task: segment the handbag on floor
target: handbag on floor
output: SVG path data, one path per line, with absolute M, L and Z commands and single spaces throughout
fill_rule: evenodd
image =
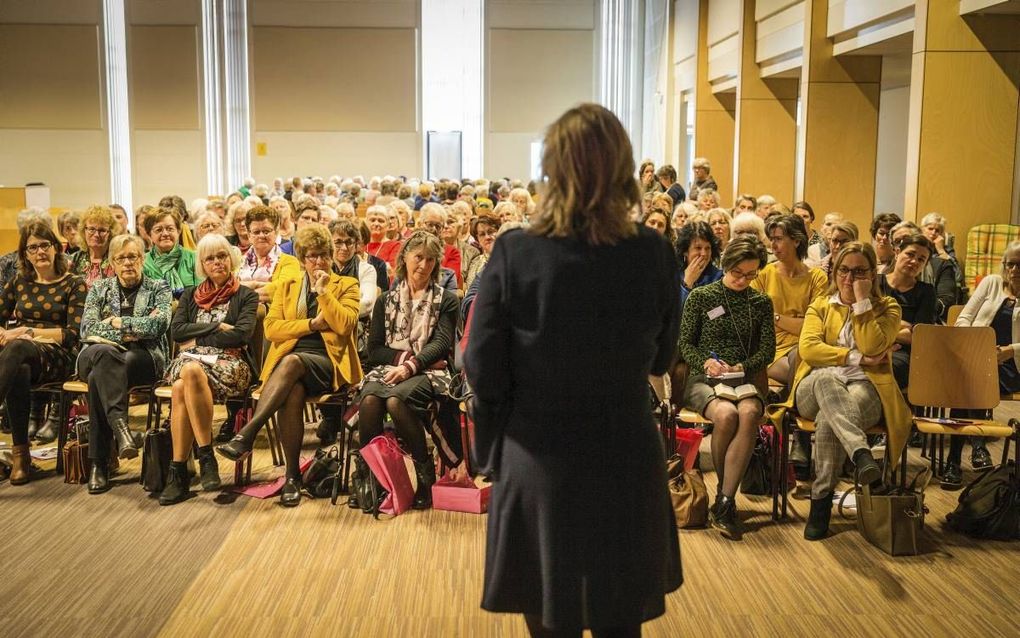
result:
M 388 493 L 379 506 L 379 512 L 394 515 L 398 515 L 410 509 L 414 499 L 414 491 L 404 459 L 408 456 L 401 448 L 392 434 L 383 434 L 373 438 L 369 443 L 361 448 L 361 455 L 382 488 Z
M 63 459 L 64 483 L 71 484 L 85 484 L 88 480 L 88 476 L 91 470 L 91 460 L 89 456 L 89 443 L 87 435 L 89 420 L 87 416 L 75 416 L 73 413 L 69 420 L 68 440 L 65 444 L 62 451 Z M 111 441 L 111 451 L 108 463 L 109 471 L 113 472 L 119 468 L 119 461 L 115 446 Z
M 869 485 L 855 485 L 857 525 L 862 535 L 872 544 L 893 556 L 918 554 L 924 527 L 924 518 L 928 511 L 924 503 L 924 491 L 933 476 L 929 467 L 919 472 L 905 488 L 894 487 L 887 493 L 873 493 Z
M 145 491 L 155 493 L 162 492 L 165 486 L 172 454 L 172 442 L 168 422 L 165 422 L 146 432 L 143 438 L 142 467 L 140 481 Z
M 341 475 L 342 465 L 339 447 L 333 444 L 328 450 L 321 448 L 316 451 L 314 458 L 302 474 L 302 485 L 313 498 L 324 498 L 331 497 L 334 493 L 334 486 L 338 484 Z
M 701 472 L 697 470 L 688 470 L 683 457 L 679 455 L 673 455 L 667 463 L 667 471 L 669 479 L 669 490 L 678 528 L 686 528 L 703 527 L 707 524 L 708 516 L 708 493 Z
M 959 497 L 959 506 L 946 517 L 949 528 L 973 537 L 1002 540 L 1020 540 L 1020 479 L 1015 462 L 1009 459 L 1009 462 L 981 475 L 966 487 Z
M 354 450 L 349 454 L 352 461 L 351 491 L 352 496 L 357 502 L 360 509 L 365 513 L 371 513 L 377 519 L 379 514 L 379 506 L 386 494 L 379 484 L 372 471 L 358 450 Z
M 772 442 L 774 438 L 774 428 L 770 425 L 761 425 L 755 445 L 746 470 L 740 485 L 740 491 L 746 495 L 770 495 L 772 491 Z

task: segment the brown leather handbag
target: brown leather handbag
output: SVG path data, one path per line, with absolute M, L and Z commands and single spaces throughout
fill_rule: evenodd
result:
M 677 522 L 678 528 L 688 528 L 703 527 L 707 524 L 708 516 L 708 493 L 701 473 L 697 470 L 685 470 L 683 456 L 674 454 L 667 463 L 670 496 Z

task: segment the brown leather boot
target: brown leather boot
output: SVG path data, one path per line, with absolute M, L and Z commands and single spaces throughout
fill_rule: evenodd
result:
M 12 485 L 19 485 L 26 484 L 30 479 L 31 466 L 30 445 L 27 444 L 13 446 L 12 453 L 13 468 L 9 480 Z

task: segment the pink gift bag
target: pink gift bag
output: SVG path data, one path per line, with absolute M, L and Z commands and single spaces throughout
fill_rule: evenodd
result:
M 700 446 L 704 436 L 700 429 L 690 428 L 677 428 L 676 433 L 677 448 L 675 452 L 684 458 L 684 470 L 689 472 L 693 469 L 698 457 Z
M 491 493 L 491 484 L 479 488 L 470 477 L 465 477 L 459 480 L 454 480 L 449 473 L 445 473 L 432 487 L 432 509 L 471 513 L 486 513 Z
M 388 493 L 379 507 L 380 512 L 397 516 L 411 508 L 414 497 L 414 491 L 404 459 L 408 456 L 401 448 L 392 434 L 384 434 L 375 437 L 368 444 L 361 448 L 360 453 L 380 484 Z

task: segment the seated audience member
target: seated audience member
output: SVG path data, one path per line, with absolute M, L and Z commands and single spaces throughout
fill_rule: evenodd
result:
M 698 201 L 701 192 L 705 190 L 710 190 L 714 191 L 718 189 L 716 182 L 710 174 L 710 162 L 705 158 L 698 157 L 693 160 L 692 169 L 694 178 L 689 187 L 688 198 L 694 201 Z M 712 207 L 719 207 L 718 202 Z
M 698 209 L 707 213 L 717 208 L 721 207 L 717 193 L 711 189 L 702 189 L 699 193 L 697 200 Z
M 267 303 L 272 301 L 275 288 L 281 280 L 300 277 L 301 265 L 293 256 L 284 253 L 277 241 L 279 224 L 279 219 L 275 210 L 265 206 L 254 206 L 248 210 L 245 220 L 247 231 L 251 246 L 242 256 L 238 275 L 242 285 L 257 292 L 260 300 Z M 299 207 L 306 204 L 302 202 Z
M 295 218 L 294 223 L 296 230 L 310 224 L 321 224 L 321 205 L 313 198 L 305 198 L 295 205 Z
M 115 221 L 114 234 L 117 235 L 128 232 L 129 224 L 127 212 L 120 204 L 110 204 L 108 207 Z
M 734 217 L 742 213 L 754 213 L 757 207 L 757 200 L 753 195 L 747 194 L 743 194 L 738 196 L 734 204 L 731 214 Z
M 733 219 L 731 225 L 731 239 L 737 236 L 746 234 L 757 237 L 764 245 L 768 246 L 769 241 L 765 231 L 765 225 L 762 219 L 757 216 L 753 211 L 738 213 Z M 770 261 L 774 260 L 774 256 L 770 253 Z
M 30 480 L 31 459 L 28 426 L 30 403 L 27 399 L 33 385 L 64 380 L 72 373 L 79 346 L 79 330 L 87 289 L 85 282 L 69 271 L 60 241 L 52 229 L 48 214 L 45 222 L 35 221 L 21 228 L 18 249 L 18 274 L 4 285 L 0 307 L 0 351 L 0 402 L 6 402 L 8 421 L 13 438 L 12 469 L 9 479 L 11 485 L 22 485 Z M 17 324 L 10 328 L 12 320 Z
M 280 239 L 280 243 L 281 251 L 286 254 L 293 255 L 293 249 L 291 239 L 295 230 L 295 221 L 297 217 L 295 210 L 295 204 L 283 197 L 277 196 L 272 196 L 269 201 L 269 207 L 276 211 L 279 218 L 279 227 L 278 232 Z
M 680 271 L 680 309 L 682 317 L 685 302 L 693 289 L 718 281 L 723 275 L 722 270 L 716 266 L 721 254 L 721 243 L 706 222 L 692 222 L 682 227 L 678 234 L 676 246 L 678 267 Z
M 431 504 L 431 486 L 436 481 L 435 468 L 426 446 L 425 429 L 433 423 L 428 414 L 433 401 L 448 390 L 451 379 L 446 360 L 452 355 L 459 305 L 457 295 L 438 285 L 442 244 L 433 234 L 417 231 L 407 240 L 397 259 L 398 284 L 375 302 L 369 345 L 369 365 L 373 367 L 366 377 L 360 396 L 359 439 L 362 447 L 383 432 L 384 417 L 389 414 L 400 438 L 414 461 L 418 487 L 414 501 L 414 508 L 428 508 Z M 449 449 L 439 428 L 432 428 L 432 437 L 438 448 Z
M 807 230 L 800 216 L 790 214 L 771 217 L 766 221 L 765 227 L 776 261 L 765 266 L 751 285 L 769 296 L 773 304 L 776 343 L 775 356 L 768 368 L 768 377 L 785 386 L 789 385 L 798 363 L 798 343 L 808 307 L 826 292 L 827 279 L 823 271 L 807 267 L 803 261 L 807 253 L 808 243 Z
M 641 164 L 638 171 L 638 176 L 641 186 L 641 194 L 650 192 L 655 193 L 660 193 L 664 191 L 661 184 L 656 178 L 656 169 L 652 160 L 646 159 Z
M 185 203 L 182 198 L 176 195 L 169 195 L 162 198 L 158 204 L 158 208 L 162 209 L 166 208 L 171 210 L 177 219 L 178 223 L 179 242 L 182 247 L 193 252 L 197 244 L 190 227 L 185 222 L 188 218 L 187 208 Z M 247 200 L 260 203 L 259 198 L 252 197 Z
M 209 234 L 213 234 L 224 235 L 224 230 L 223 221 L 215 212 L 207 211 L 198 215 L 195 221 L 195 233 L 196 239 L 199 243 L 203 237 Z
M 222 221 L 226 219 L 227 211 L 224 201 L 219 198 L 211 198 L 207 207 L 207 211 L 214 212 Z M 137 212 L 136 217 L 135 224 L 138 225 Z
M 829 238 L 832 227 L 843 220 L 841 213 L 828 213 L 823 218 L 823 223 L 819 234 L 822 241 L 813 244 L 809 242 L 808 253 L 805 263 L 812 267 L 819 267 L 823 259 L 829 252 Z
M 146 230 L 153 241 L 153 246 L 147 254 L 144 263 L 144 274 L 149 277 L 166 281 L 176 296 L 186 287 L 195 285 L 197 281 L 195 266 L 195 253 L 181 245 L 180 241 L 182 224 L 180 218 L 169 208 L 161 207 L 146 219 Z
M 982 278 L 956 321 L 955 326 L 990 326 L 995 330 L 998 359 L 997 374 L 1001 394 L 1010 394 L 1020 392 L 1020 314 L 1020 307 L 1017 303 L 1017 296 L 1020 291 L 1020 241 L 1013 241 L 1007 246 L 1003 257 L 1001 274 L 989 274 Z M 950 447 L 941 481 L 943 489 L 959 489 L 962 485 L 961 459 L 965 438 L 969 438 L 972 447 L 971 464 L 973 469 L 978 470 L 991 467 L 992 460 L 983 437 L 949 436 Z M 954 410 L 952 416 L 956 418 L 991 418 L 984 410 Z
M 348 202 L 340 202 L 336 208 L 338 219 L 346 219 L 352 221 L 352 222 L 357 219 L 356 211 L 353 205 Z
M 397 199 L 392 202 L 387 208 L 396 214 L 396 223 L 397 239 L 401 241 L 407 238 L 412 231 L 408 226 L 408 222 L 412 217 L 414 212 L 404 201 Z
M 667 239 L 671 245 L 675 245 L 675 233 L 671 226 L 670 220 L 672 209 L 672 200 L 666 194 L 660 194 L 655 196 L 651 207 L 642 220 L 643 225 L 652 229 Z
M 817 268 L 825 273 L 827 278 L 831 279 L 831 266 L 834 255 L 847 243 L 859 241 L 859 234 L 858 227 L 853 222 L 847 221 L 842 221 L 833 225 L 828 233 L 827 245 L 828 247 L 825 256 L 820 259 Z M 809 247 L 809 255 L 811 251 L 811 247 Z
M 673 215 L 671 221 L 671 226 L 677 231 L 691 221 L 691 216 L 698 212 L 696 205 L 689 201 L 684 201 L 674 206 Z
M 387 221 L 385 235 L 386 240 L 400 242 L 404 239 L 400 221 L 400 217 L 397 211 L 397 208 L 390 205 L 384 205 L 385 212 Z
M 151 249 L 152 244 L 151 239 L 145 230 L 145 220 L 156 208 L 150 205 L 140 205 L 135 212 L 135 234 L 143 239 L 146 252 Z
M 370 241 L 365 248 L 368 253 L 386 262 L 392 269 L 395 265 L 396 255 L 400 252 L 401 241 L 387 239 L 388 218 L 386 208 L 382 206 L 369 206 L 366 211 L 365 220 L 370 233 Z
M 855 479 L 862 484 L 881 483 L 882 473 L 868 446 L 865 431 L 883 420 L 888 432 L 886 458 L 898 461 L 911 429 L 911 414 L 895 382 L 890 363 L 890 355 L 901 327 L 900 309 L 894 300 L 881 294 L 875 252 L 870 245 L 853 242 L 844 246 L 834 258 L 833 278 L 828 295 L 815 300 L 809 308 L 801 333 L 799 352 L 801 360 L 794 379 L 789 399 L 769 415 L 778 424 L 785 410 L 795 405 L 799 415 L 814 420 L 816 429 L 813 457 L 815 477 L 811 487 L 811 507 L 804 534 L 807 540 L 819 540 L 827 536 L 833 501 L 833 493 L 848 455 L 855 466 Z
M 31 207 L 20 211 L 16 218 L 16 226 L 19 233 L 28 225 L 37 222 L 47 224 L 52 223 L 52 218 L 46 210 L 39 207 Z M 16 249 L 0 256 L 0 286 L 4 285 L 9 281 L 15 278 L 18 272 L 18 250 Z
M 771 302 L 765 294 L 751 288 L 750 284 L 766 264 L 766 250 L 755 237 L 743 236 L 728 244 L 721 258 L 723 276 L 721 280 L 693 290 L 686 301 L 681 322 L 679 343 L 683 358 L 692 368 L 684 395 L 684 404 L 711 420 L 714 426 L 711 442 L 713 464 L 718 476 L 717 496 L 709 512 L 710 523 L 728 539 L 739 540 L 742 535 L 742 525 L 737 516 L 734 498 L 753 451 L 765 403 L 764 388 L 759 387 L 753 396 L 734 401 L 716 395 L 717 385 L 713 378 L 725 373 L 744 373 L 740 380 L 727 379 L 724 384 L 732 387 L 755 382 L 774 357 L 775 347 Z
M 251 244 L 246 225 L 246 218 L 248 210 L 251 207 L 243 201 L 237 201 L 229 207 L 227 217 L 224 223 L 228 241 L 230 243 L 238 248 L 240 252 L 244 253 L 250 248 Z
M 760 195 L 757 199 L 757 206 L 755 210 L 755 213 L 764 220 L 768 215 L 772 208 L 777 202 L 775 198 L 770 195 L 764 194 L 766 195 Z
M 817 231 L 812 228 L 815 218 L 815 213 L 809 203 L 805 201 L 798 201 L 793 204 L 792 213 L 800 217 L 803 221 L 809 237 L 808 242 L 808 246 L 816 245 L 820 246 L 824 244 L 824 237 Z
M 367 224 L 363 220 L 354 218 L 353 222 L 358 232 L 357 239 L 358 237 L 357 252 L 358 256 L 374 268 L 376 273 L 376 285 L 382 291 L 389 290 L 388 264 L 381 259 L 366 252 L 365 248 L 369 242 L 370 236 Z
M 948 316 L 948 309 L 964 297 L 962 290 L 962 276 L 955 260 L 951 259 L 944 259 L 932 254 L 925 265 L 924 269 L 919 276 L 919 280 L 933 285 L 936 297 L 936 314 L 940 323 L 944 323 Z M 894 249 L 899 240 L 911 234 L 921 233 L 920 228 L 908 220 L 897 224 L 890 230 L 890 239 Z
M 876 216 L 872 221 L 870 228 L 870 232 L 878 263 L 878 274 L 883 274 L 891 269 L 894 256 L 894 249 L 892 245 L 891 231 L 894 226 L 902 221 L 899 216 L 892 213 L 883 213 Z
M 472 260 L 468 267 L 467 275 L 465 279 L 466 286 L 470 287 L 475 279 L 480 275 L 486 264 L 493 248 L 497 234 L 502 224 L 497 218 L 483 215 L 473 220 L 471 233 L 480 249 L 480 253 Z
M 881 293 L 895 300 L 901 308 L 901 327 L 895 339 L 900 348 L 891 353 L 893 374 L 900 389 L 906 391 L 909 374 L 910 352 L 913 327 L 917 324 L 935 324 L 937 320 L 935 287 L 920 280 L 919 277 L 934 250 L 929 240 L 918 232 L 894 239 L 895 255 L 892 270 L 879 278 Z
M 643 193 L 640 204 L 640 216 L 647 214 L 651 207 L 652 202 L 658 193 L 651 191 Z M 632 217 L 636 216 L 633 212 Z M 670 199 L 671 203 L 672 199 Z
M 199 481 L 206 492 L 220 488 L 218 464 L 212 449 L 212 423 L 214 404 L 242 398 L 247 392 L 258 368 L 250 345 L 256 328 L 259 298 L 257 293 L 241 284 L 234 272 L 240 264 L 238 254 L 221 235 L 208 235 L 198 242 L 198 260 L 200 273 L 205 279 L 200 285 L 185 290 L 173 317 L 171 330 L 180 352 L 167 369 L 166 380 L 172 387 L 171 429 L 173 448 L 169 477 L 159 500 L 160 505 L 172 505 L 188 498 L 191 480 L 186 463 L 194 445 L 198 447 Z
M 76 212 L 72 211 L 68 211 L 58 215 L 57 226 L 60 235 L 64 240 L 64 246 L 65 255 L 70 257 L 80 249 L 79 242 L 79 237 L 80 215 Z
M 724 251 L 730 240 L 730 233 L 731 219 L 729 214 L 725 209 L 719 208 L 714 208 L 708 212 L 707 219 L 710 226 L 720 241 L 721 249 Z
M 524 188 L 513 188 L 510 193 L 510 201 L 517 209 L 522 222 L 529 220 L 535 209 L 535 205 L 528 191 Z
M 479 250 L 471 241 L 470 229 L 464 230 L 471 216 L 471 206 L 462 199 L 451 206 L 448 212 L 448 218 L 441 237 L 446 245 L 452 245 L 459 251 L 461 258 L 460 280 L 466 290 L 467 284 L 467 274 L 471 261 L 480 254 Z
M 461 274 L 461 256 L 455 245 L 444 244 L 441 262 L 440 285 L 454 292 L 462 285 Z M 416 228 L 430 233 L 439 238 L 445 227 L 447 219 L 447 211 L 442 205 L 429 203 L 422 208 L 419 222 Z M 507 202 L 505 205 L 517 210 L 512 203 Z
M 294 237 L 296 256 L 305 269 L 298 278 L 282 280 L 276 290 L 264 324 L 265 336 L 271 343 L 261 374 L 262 386 L 261 396 L 250 422 L 229 442 L 215 449 L 227 458 L 235 462 L 250 454 L 256 434 L 276 414 L 286 463 L 286 478 L 280 501 L 283 506 L 297 506 L 300 502 L 301 475 L 299 458 L 304 432 L 304 408 L 306 398 L 337 391 L 342 387 L 357 384 L 362 377 L 355 339 L 360 293 L 357 280 L 331 273 L 332 243 L 328 230 L 320 225 L 310 225 L 298 230 Z
M 85 302 L 80 333 L 83 345 L 76 364 L 78 377 L 88 383 L 89 427 L 89 455 L 92 466 L 88 482 L 89 494 L 98 494 L 110 489 L 108 460 L 111 440 L 115 442 L 120 459 L 137 457 L 139 444 L 128 425 L 128 388 L 151 384 L 163 374 L 168 358 L 167 330 L 170 324 L 172 293 L 166 281 L 154 279 L 143 275 L 144 241 L 135 235 L 119 235 L 110 242 L 109 253 L 115 276 L 97 280 L 90 288 Z
M 113 276 L 114 268 L 109 259 L 109 247 L 117 224 L 109 208 L 98 205 L 89 207 L 82 216 L 82 231 L 79 237 L 80 250 L 72 256 L 71 271 L 75 274 L 82 277 L 88 286 L 102 278 Z
M 920 225 L 923 234 L 932 242 L 936 252 L 933 256 L 939 257 L 943 259 L 951 259 L 955 260 L 956 256 L 953 244 L 954 237 L 946 232 L 946 220 L 944 216 L 936 212 L 932 212 L 925 215 L 922 219 Z
M 682 186 L 677 180 L 677 173 L 675 169 L 672 165 L 667 164 L 660 167 L 656 172 L 656 178 L 663 192 L 671 197 L 674 206 L 685 200 L 687 196 Z

